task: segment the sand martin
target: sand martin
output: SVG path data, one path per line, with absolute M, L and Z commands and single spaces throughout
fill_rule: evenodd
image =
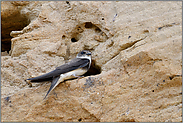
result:
M 91 65 L 91 52 L 87 51 L 88 50 L 83 50 L 77 54 L 76 58 L 73 59 L 69 62 L 58 67 L 54 70 L 50 72 L 37 77 L 27 79 L 28 81 L 33 83 L 36 82 L 52 81 L 51 85 L 45 97 L 44 96 L 44 100 L 50 92 L 61 82 L 68 79 L 77 78 L 86 73 L 89 69 Z

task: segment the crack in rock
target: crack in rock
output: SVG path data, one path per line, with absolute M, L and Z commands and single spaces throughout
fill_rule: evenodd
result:
M 118 55 L 119 55 L 119 53 L 123 50 L 125 50 L 129 48 L 134 46 L 136 43 L 141 41 L 145 39 L 147 36 L 144 37 L 138 40 L 132 41 L 129 43 L 123 44 L 125 45 L 119 46 L 122 48 L 118 50 L 118 51 L 109 61 L 111 60 Z M 106 64 L 108 62 L 107 60 Z

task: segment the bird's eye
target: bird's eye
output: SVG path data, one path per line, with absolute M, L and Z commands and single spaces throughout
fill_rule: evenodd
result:
M 82 50 L 81 54 L 85 54 L 84 50 L 83 52 Z

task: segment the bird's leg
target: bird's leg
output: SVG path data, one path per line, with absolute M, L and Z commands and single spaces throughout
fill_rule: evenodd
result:
M 57 93 L 53 90 L 54 96 L 55 94 L 57 99 L 58 98 L 57 95 Z
M 74 74 L 72 75 L 77 78 L 77 82 L 78 84 L 78 80 L 83 77 L 85 76 L 78 76 Z

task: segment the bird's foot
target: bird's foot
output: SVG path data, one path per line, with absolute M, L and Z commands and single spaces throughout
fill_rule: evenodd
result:
M 78 84 L 78 80 L 84 77 L 85 76 L 76 76 L 74 73 L 73 76 L 77 78 L 77 82 Z
M 56 99 L 57 97 L 58 99 L 57 94 L 54 90 L 53 92 L 56 97 Z
M 85 76 L 80 76 L 77 78 L 77 82 L 78 84 L 78 80 L 84 77 Z

